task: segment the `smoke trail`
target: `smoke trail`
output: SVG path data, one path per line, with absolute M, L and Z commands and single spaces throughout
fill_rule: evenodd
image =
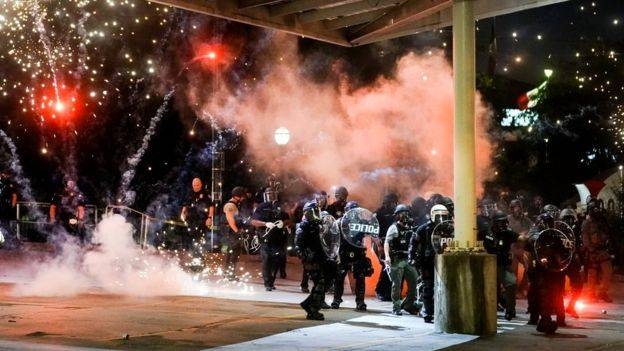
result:
M 46 31 L 45 27 L 43 23 L 43 12 L 42 12 L 38 1 L 34 1 L 33 14 L 35 18 L 36 29 L 39 34 L 40 40 L 43 46 L 49 66 L 50 66 L 56 98 L 56 102 L 60 101 L 60 98 L 56 73 L 56 66 L 53 57 L 51 49 L 51 43 Z
M 136 194 L 130 189 L 130 185 L 136 173 L 136 167 L 143 157 L 149 146 L 149 142 L 156 131 L 157 126 L 167 109 L 168 103 L 175 93 L 175 89 L 171 89 L 166 95 L 163 102 L 157 111 L 154 117 L 150 120 L 150 124 L 144 136 L 140 147 L 135 154 L 127 158 L 128 169 L 122 174 L 122 182 L 118 194 L 118 202 L 127 206 L 133 205 Z
M 6 134 L 4 130 L 0 129 L 0 136 L 4 141 L 8 147 L 10 151 L 11 157 L 10 167 L 14 175 L 16 182 L 20 185 L 21 189 L 21 194 L 24 199 L 29 202 L 34 202 L 35 200 L 32 191 L 30 180 L 23 174 L 23 170 L 17 152 L 17 148 L 10 137 Z

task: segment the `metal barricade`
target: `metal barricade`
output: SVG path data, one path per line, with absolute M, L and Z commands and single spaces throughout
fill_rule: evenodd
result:
M 33 202 L 17 201 L 16 208 L 15 219 L 11 221 L 11 227 L 14 228 L 16 239 L 23 240 L 25 236 L 29 238 L 36 236 L 41 239 L 45 238 L 50 231 L 52 225 L 49 219 L 49 214 L 51 203 L 43 202 Z M 85 211 L 85 217 L 84 221 L 86 226 L 90 229 L 94 228 L 95 224 L 98 222 L 99 214 L 97 207 L 93 205 L 84 205 Z

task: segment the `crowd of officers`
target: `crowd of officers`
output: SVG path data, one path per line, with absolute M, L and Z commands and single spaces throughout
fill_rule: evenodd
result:
M 526 211 L 522 199 L 515 199 L 503 204 L 484 199 L 479 203 L 477 220 L 478 238 L 487 252 L 497 256 L 497 285 L 500 311 L 508 321 L 516 317 L 516 298 L 526 296 L 528 302 L 529 324 L 536 324 L 538 331 L 552 333 L 560 326 L 565 326 L 566 314 L 578 319 L 575 305 L 583 292 L 589 301 L 613 302 L 609 294 L 613 257 L 609 240 L 610 230 L 604 205 L 600 199 L 588 198 L 585 214 L 570 208 L 560 209 L 553 205 L 537 201 L 533 211 Z M 237 280 L 237 262 L 242 250 L 242 236 L 245 231 L 253 231 L 259 237 L 264 286 L 267 291 L 274 291 L 277 274 L 284 278 L 289 233 L 295 232 L 294 246 L 303 266 L 301 291 L 310 294 L 301 304 L 310 320 L 323 320 L 322 309 L 340 309 L 346 277 L 351 273 L 355 282 L 356 311 L 365 311 L 365 278 L 372 275 L 373 268 L 365 247 L 350 240 L 341 223 L 346 212 L 359 208 L 358 202 L 348 201 L 349 193 L 343 185 L 335 189 L 334 200 L 331 204 L 327 193 L 321 191 L 287 211 L 280 202 L 279 194 L 281 187 L 275 176 L 271 176 L 257 194 L 252 194 L 242 187 L 234 187 L 230 198 L 222 207 L 222 227 L 223 276 L 230 280 Z M 400 315 L 404 312 L 423 316 L 425 322 L 432 323 L 434 316 L 434 258 L 439 251 L 433 244 L 432 237 L 444 224 L 453 223 L 453 200 L 439 194 L 414 198 L 409 205 L 400 204 L 398 195 L 390 193 L 384 196 L 381 206 L 373 212 L 379 223 L 379 237 L 371 236 L 372 246 L 383 268 L 375 287 L 377 299 L 393 303 L 393 314 Z M 189 226 L 185 244 L 190 248 L 202 247 L 208 229 L 217 224 L 215 205 L 198 177 L 192 180 L 192 191 L 184 202 L 180 216 Z M 78 211 L 63 211 L 65 207 L 79 208 L 83 206 L 74 182 L 68 181 L 63 193 L 50 209 L 50 218 L 68 222 L 85 214 Z M 2 227 L 6 227 L 8 215 L 15 208 L 18 193 L 6 174 L 0 174 Z M 563 300 L 568 277 L 571 296 L 566 307 Z M 552 240 L 558 233 L 563 233 L 570 241 Z M 333 232 L 335 240 L 328 242 L 323 233 Z M 325 304 L 325 295 L 334 294 L 331 304 Z M 403 284 L 407 287 L 406 297 L 402 296 Z M 62 218 L 66 212 L 74 215 L 68 219 Z
M 560 326 L 564 326 L 566 314 L 579 318 L 575 306 L 585 286 L 585 293 L 589 300 L 611 302 L 609 287 L 612 271 L 607 221 L 603 204 L 599 199 L 587 199 L 587 211 L 581 214 L 570 208 L 559 209 L 553 205 L 546 205 L 533 217 L 528 215 L 520 198 L 507 203 L 508 214 L 498 209 L 494 202 L 483 200 L 478 205 L 478 241 L 482 241 L 485 250 L 497 257 L 497 284 L 499 299 L 499 310 L 508 321 L 516 317 L 516 297 L 526 295 L 528 302 L 529 323 L 537 325 L 537 330 L 551 334 Z M 239 235 L 245 226 L 250 226 L 256 230 L 261 240 L 262 271 L 266 290 L 273 291 L 276 276 L 284 262 L 286 237 L 291 226 L 295 231 L 295 249 L 302 262 L 304 271 L 300 289 L 310 295 L 300 304 L 311 320 L 323 320 L 322 309 L 341 307 L 345 279 L 350 272 L 355 283 L 356 310 L 365 311 L 365 278 L 372 275 L 372 265 L 364 247 L 354 245 L 340 224 L 343 214 L 360 206 L 349 199 L 346 187 L 336 187 L 333 203 L 329 203 L 326 192 L 319 192 L 299 207 L 287 212 L 280 205 L 277 190 L 269 185 L 261 190 L 265 198 L 251 213 L 251 219 L 247 224 L 241 214 L 243 201 L 250 195 L 242 188 L 238 187 L 233 190 L 231 198 L 223 209 L 227 217 L 229 242 L 232 243 L 226 251 L 233 259 L 226 259 L 226 270 L 234 280 L 236 259 L 241 250 L 236 248 Z M 379 222 L 379 238 L 372 238 L 372 245 L 383 269 L 375 288 L 378 300 L 393 302 L 393 314 L 398 315 L 405 313 L 421 315 L 426 323 L 432 323 L 434 316 L 434 269 L 435 255 L 439 252 L 432 243 L 433 232 L 444 223 L 453 222 L 453 201 L 448 197 L 436 194 L 428 198 L 416 197 L 409 205 L 400 204 L 397 194 L 386 194 L 381 205 L 374 213 Z M 568 243 L 558 240 L 543 250 L 547 229 L 554 229 L 572 239 Z M 339 243 L 326 243 L 322 234 L 327 228 L 326 216 L 334 218 L 332 228 L 339 234 Z M 563 300 L 567 276 L 572 297 L 566 307 Z M 539 253 L 533 246 L 541 235 L 542 241 Z M 326 294 L 334 295 L 331 304 L 325 302 Z M 407 295 L 402 295 L 404 284 L 407 288 Z

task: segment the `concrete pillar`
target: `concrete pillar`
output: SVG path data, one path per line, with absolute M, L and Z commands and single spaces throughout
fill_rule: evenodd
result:
M 475 84 L 476 79 L 475 56 L 475 31 L 473 7 L 473 0 L 453 0 L 453 57 L 454 79 L 454 186 L 456 251 L 442 254 L 436 256 L 435 277 L 435 329 L 439 332 L 472 334 L 479 335 L 496 335 L 496 261 L 493 255 L 468 251 L 476 243 L 476 165 L 475 120 Z
M 455 0 L 453 4 L 453 60 L 454 82 L 454 191 L 455 213 L 455 239 L 460 248 L 468 248 L 468 242 L 472 243 L 476 242 L 476 184 L 475 113 L 475 86 L 476 82 L 475 53 L 475 25 L 472 0 Z
M 495 335 L 497 331 L 497 319 L 496 264 L 495 256 L 484 253 L 477 253 L 460 252 L 456 253 L 444 253 L 436 257 L 435 274 L 435 288 L 434 292 L 435 312 L 434 320 L 436 332 L 456 333 L 489 336 Z

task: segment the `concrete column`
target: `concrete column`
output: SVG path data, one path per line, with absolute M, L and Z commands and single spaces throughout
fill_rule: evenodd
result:
M 455 226 L 455 239 L 460 248 L 466 248 L 468 244 L 476 242 L 476 184 L 475 113 L 475 84 L 476 79 L 475 56 L 475 30 L 472 0 L 455 0 L 453 4 L 453 55 L 454 89 L 455 100 L 454 105 L 454 178 Z
M 435 329 L 439 332 L 490 335 L 496 335 L 496 263 L 495 256 L 466 250 L 476 242 L 476 173 L 475 122 L 475 31 L 473 7 L 473 0 L 453 0 L 453 57 L 455 102 L 454 107 L 454 184 L 456 251 L 437 255 L 435 269 L 435 318 Z

